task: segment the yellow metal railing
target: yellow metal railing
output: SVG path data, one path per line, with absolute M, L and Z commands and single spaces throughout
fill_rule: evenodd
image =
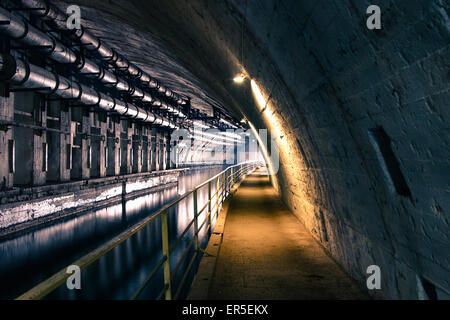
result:
M 151 216 L 140 222 L 76 261 L 70 265 L 77 265 L 80 269 L 84 269 L 145 227 L 159 217 L 161 222 L 162 248 L 162 258 L 135 292 L 129 299 L 137 299 L 162 267 L 164 272 L 164 285 L 157 297 L 158 301 L 163 297 L 167 300 L 177 299 L 197 257 L 202 251 L 201 246 L 212 227 L 213 220 L 216 219 L 225 200 L 234 185 L 242 181 L 247 174 L 262 166 L 262 162 L 252 161 L 229 167 L 172 202 L 166 205 Z M 168 218 L 168 211 L 192 194 L 193 196 L 193 218 L 171 247 L 169 243 Z M 67 267 L 60 271 L 15 299 L 20 300 L 39 300 L 51 293 L 66 281 L 70 275 L 66 272 Z M 174 269 L 171 271 L 170 257 L 192 226 L 194 227 L 194 235 Z M 195 250 L 173 296 L 172 283 L 193 245 Z M 208 187 L 208 200 L 202 208 L 198 210 L 198 190 L 207 185 Z M 198 218 L 206 208 L 208 211 L 204 220 L 199 224 Z M 199 234 L 206 225 L 203 237 L 199 240 Z M 216 182 L 216 191 L 212 193 L 212 182 Z

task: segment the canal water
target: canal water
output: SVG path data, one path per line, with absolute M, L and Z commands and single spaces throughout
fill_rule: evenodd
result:
M 128 201 L 124 203 L 93 211 L 71 219 L 55 223 L 5 241 L 0 242 L 0 299 L 14 299 L 20 295 L 117 235 L 144 219 L 154 214 L 159 209 L 223 170 L 225 167 L 217 166 L 205 168 L 192 169 L 180 175 L 178 186 L 151 193 Z M 81 290 L 69 290 L 65 282 L 45 299 L 129 299 L 144 282 L 154 268 L 162 260 L 161 222 L 159 217 L 89 266 L 81 271 Z M 169 244 L 171 248 L 193 218 L 193 199 L 192 194 L 168 212 Z M 194 246 L 191 247 L 172 280 L 173 296 L 179 290 L 179 299 L 186 298 L 201 256 L 194 260 L 194 266 L 181 287 L 182 276 L 194 254 Z M 139 295 L 139 299 L 155 299 L 164 287 L 163 267 Z M 192 239 L 194 234 L 192 226 L 181 242 L 170 256 L 171 270 L 174 271 Z M 199 211 L 208 200 L 208 186 L 198 190 L 198 205 Z M 199 225 L 204 221 L 207 209 L 199 217 Z M 212 182 L 212 195 L 216 190 L 216 184 Z M 203 248 L 207 246 L 208 234 L 203 243 Z M 205 227 L 200 233 L 200 239 L 205 233 Z

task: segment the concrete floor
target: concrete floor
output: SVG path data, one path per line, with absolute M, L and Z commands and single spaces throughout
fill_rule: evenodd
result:
M 364 299 L 368 298 L 353 280 L 349 278 L 323 250 L 294 215 L 286 207 L 270 184 L 268 177 L 260 172 L 256 172 L 244 181 L 231 201 L 226 220 L 225 228 L 215 271 L 208 293 L 208 299 Z

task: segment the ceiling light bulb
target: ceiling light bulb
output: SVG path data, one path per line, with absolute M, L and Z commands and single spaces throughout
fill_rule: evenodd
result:
M 245 79 L 245 75 L 243 74 L 239 74 L 235 76 L 233 80 L 234 82 L 239 84 L 243 83 L 243 82 Z

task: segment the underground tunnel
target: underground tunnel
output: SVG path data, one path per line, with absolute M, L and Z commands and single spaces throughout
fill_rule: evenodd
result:
M 450 3 L 445 0 L 299 0 L 177 0 L 155 1 L 134 0 L 86 1 L 0 0 L 0 269 L 0 299 L 94 300 L 98 299 L 189 300 L 217 299 L 330 300 L 450 300 Z

